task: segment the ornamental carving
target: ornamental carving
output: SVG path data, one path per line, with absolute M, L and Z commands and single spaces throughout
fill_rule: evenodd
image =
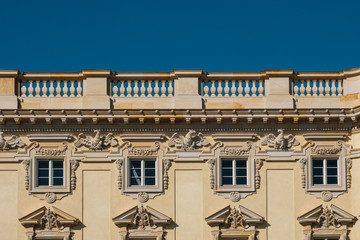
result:
M 168 171 L 171 166 L 171 163 L 169 159 L 164 159 L 163 162 L 163 167 L 164 171 L 163 176 L 163 181 L 164 189 L 168 189 L 169 178 L 168 175 Z
M 240 192 L 234 191 L 230 193 L 229 196 L 230 200 L 234 202 L 236 202 L 240 201 L 241 197 L 241 196 Z
M 284 131 L 283 129 L 279 129 L 278 131 L 279 133 L 278 137 L 271 133 L 260 143 L 263 145 L 267 145 L 277 150 L 286 150 L 292 147 L 293 146 L 297 146 L 301 144 L 295 139 L 295 138 L 292 134 L 288 134 L 290 135 L 286 138 L 284 136 Z
M 220 149 L 220 153 L 224 155 L 233 156 L 240 156 L 246 154 L 248 154 L 253 147 L 252 143 L 251 142 L 247 142 L 245 146 L 241 147 L 231 147 L 223 146 L 223 143 Z
M 18 136 L 12 135 L 10 139 L 6 140 L 5 140 L 3 132 L 0 132 L 0 150 L 7 150 L 12 149 L 18 147 L 22 147 L 26 145 Z
M 44 198 L 48 204 L 49 202 L 50 204 L 55 202 L 57 199 L 57 198 L 56 194 L 52 192 L 47 192 L 49 193 L 45 193 Z
M 255 162 L 256 166 L 255 181 L 256 189 L 259 189 L 260 187 L 260 170 L 263 165 L 263 161 L 260 159 L 256 159 Z
M 118 172 L 118 189 L 121 189 L 122 187 L 122 166 L 124 162 L 124 159 L 117 159 L 115 162 Z
M 346 174 L 346 178 L 347 188 L 350 188 L 351 186 L 351 174 L 352 162 L 351 158 L 346 158 L 346 170 L 347 168 Z
M 245 220 L 244 217 L 241 212 L 239 212 L 234 206 L 230 211 L 230 213 L 226 219 L 226 223 L 231 226 L 230 227 L 235 229 L 239 227 L 246 228 L 250 227 L 247 225 Z
M 207 161 L 208 165 L 208 166 L 210 170 L 210 188 L 213 189 L 214 189 L 215 183 L 215 175 L 214 177 L 215 173 L 214 175 L 215 167 L 215 159 L 210 159 Z
M 301 182 L 302 188 L 305 188 L 306 182 L 306 175 L 305 170 L 306 172 L 305 168 L 307 163 L 307 159 L 305 156 L 303 159 L 302 157 L 299 161 L 299 164 L 302 171 L 301 178 Z
M 144 203 L 148 201 L 149 199 L 149 195 L 145 192 L 139 192 L 137 196 L 137 198 L 139 202 Z
M 75 172 L 77 169 L 79 165 L 79 161 L 75 159 L 71 159 L 70 161 L 71 167 L 71 189 L 74 190 L 76 189 L 76 176 Z
M 29 183 L 30 173 L 30 159 L 24 159 L 22 163 L 25 170 L 25 178 L 24 176 L 25 188 L 27 190 L 29 190 L 29 185 L 30 181 Z
M 150 218 L 149 214 L 148 214 L 143 206 L 142 205 L 139 209 L 138 207 L 138 211 L 135 216 L 135 223 L 140 229 L 144 230 L 146 226 L 149 226 L 150 224 Z
M 351 146 L 347 144 L 346 144 L 342 141 L 337 141 L 336 145 L 330 147 L 328 146 L 315 145 L 317 146 L 311 148 L 311 152 L 315 154 L 323 155 L 336 154 L 340 153 L 344 148 L 347 149 L 351 149 Z
M 185 136 L 181 136 L 177 133 L 174 133 L 171 137 L 168 143 L 169 148 L 170 147 L 175 147 L 184 151 L 193 150 L 197 148 L 210 145 L 209 141 L 205 138 L 202 133 L 198 133 L 197 134 L 195 130 L 189 130 L 189 131 Z
M 321 215 L 318 217 L 317 222 L 322 228 L 328 228 L 331 226 L 335 227 L 337 228 L 341 226 L 341 224 L 339 224 L 338 225 L 337 220 L 332 210 L 326 206 L 327 207 L 323 208 Z
M 321 199 L 326 202 L 328 202 L 332 200 L 333 196 L 333 194 L 329 191 L 323 191 L 321 194 Z
M 78 147 L 84 146 L 90 149 L 91 150 L 102 150 L 107 147 L 112 146 L 112 147 L 117 146 L 118 142 L 115 138 L 112 133 L 109 133 L 105 136 L 100 137 L 100 132 L 99 130 L 95 130 L 95 137 L 86 137 L 84 133 L 80 133 L 74 143 L 75 146 Z
M 54 214 L 54 212 L 49 209 L 51 208 L 47 208 L 45 211 L 45 214 L 41 217 L 40 221 L 42 229 L 49 230 L 53 230 L 51 229 L 56 228 L 61 229 L 62 227 L 62 225 L 61 227 L 57 218 L 56 214 Z
M 126 147 L 127 148 L 129 149 L 128 152 L 129 155 L 146 156 L 156 155 L 157 154 L 159 149 L 160 149 L 160 142 L 157 141 L 153 144 L 155 144 L 155 146 L 147 148 L 141 147 L 133 147 L 131 143 L 128 143 Z
M 36 153 L 37 155 L 50 156 L 54 156 L 65 155 L 68 148 L 68 146 L 66 142 L 63 142 L 61 148 L 53 149 L 40 147 L 38 143 L 35 143 L 34 148 L 36 149 Z

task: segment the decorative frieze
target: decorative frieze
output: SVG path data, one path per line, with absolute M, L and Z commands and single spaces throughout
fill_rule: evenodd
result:
M 228 156 L 241 156 L 245 154 L 249 154 L 250 150 L 254 147 L 253 146 L 252 142 L 248 141 L 245 146 L 239 147 L 234 147 L 224 146 L 224 144 L 219 145 L 221 146 L 220 150 L 220 154 Z
M 295 138 L 292 134 L 288 134 L 290 135 L 286 138 L 284 136 L 284 131 L 283 129 L 279 129 L 278 131 L 279 133 L 278 137 L 271 133 L 268 135 L 266 137 L 261 143 L 263 145 L 267 145 L 277 150 L 286 150 L 292 147 L 293 146 L 297 146 L 301 144 L 295 139 Z
M 9 150 L 15 148 L 20 148 L 25 146 L 26 145 L 18 136 L 12 135 L 10 139 L 6 140 L 4 137 L 4 133 L 2 132 L 0 132 L 0 150 Z
M 35 143 L 34 148 L 36 149 L 35 153 L 38 155 L 47 156 L 56 156 L 65 155 L 68 148 L 68 144 L 65 142 L 63 142 L 62 145 L 62 147 L 54 149 L 41 147 L 38 143 Z
M 128 153 L 129 155 L 144 156 L 150 156 L 155 155 L 157 154 L 159 149 L 160 149 L 160 142 L 157 142 L 156 140 L 153 147 L 135 147 L 130 143 L 127 144 L 125 148 L 126 149 L 128 149 Z
M 210 145 L 209 141 L 208 141 L 202 133 L 198 133 L 197 134 L 195 130 L 190 129 L 188 133 L 184 136 L 180 136 L 178 133 L 174 133 L 169 140 L 168 145 L 170 147 L 175 147 L 184 151 L 193 150 L 196 148 L 200 148 L 201 147 Z
M 311 148 L 311 152 L 314 154 L 322 155 L 337 154 L 341 152 L 343 148 L 344 142 L 342 141 L 337 141 L 336 145 L 332 146 L 322 145 L 317 145 Z
M 85 134 L 81 133 L 79 134 L 74 143 L 74 144 L 77 148 L 83 146 L 87 147 L 91 150 L 103 150 L 104 148 L 112 146 L 113 147 L 117 145 L 118 144 L 118 140 L 114 137 L 112 133 L 109 133 L 105 136 L 100 137 L 100 130 L 95 130 L 95 137 L 86 137 Z

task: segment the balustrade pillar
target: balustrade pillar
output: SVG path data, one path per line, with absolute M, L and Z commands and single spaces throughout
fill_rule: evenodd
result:
M 267 85 L 265 89 L 266 93 L 266 108 L 294 108 L 293 98 L 290 92 L 290 78 L 293 74 L 293 70 L 266 70 L 265 72 L 269 79 L 266 81 Z
M 108 94 L 108 79 L 106 79 L 110 76 L 111 70 L 83 70 L 82 73 L 86 77 L 83 81 L 83 100 L 82 104 L 84 109 L 110 109 L 110 98 Z
M 18 107 L 18 101 L 16 93 L 16 78 L 18 75 L 18 71 L 16 70 L 1 70 L 0 77 L 0 109 L 17 109 Z

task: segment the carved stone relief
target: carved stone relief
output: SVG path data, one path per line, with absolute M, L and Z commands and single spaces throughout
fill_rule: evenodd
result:
M 209 141 L 208 141 L 202 133 L 198 133 L 197 134 L 195 130 L 189 130 L 189 131 L 185 136 L 181 136 L 177 133 L 174 133 L 169 140 L 168 145 L 170 147 L 175 147 L 184 151 L 193 150 L 198 147 L 201 147 L 210 145 Z
M 168 171 L 171 166 L 171 161 L 168 159 L 163 159 L 163 183 L 164 189 L 168 189 L 169 179 L 168 175 Z
M 10 139 L 6 140 L 4 137 L 4 133 L 2 132 L 0 132 L 0 150 L 8 150 L 10 149 L 24 147 L 26 145 L 18 136 L 12 135 Z
M 36 148 L 36 153 L 37 155 L 48 156 L 54 156 L 65 155 L 67 150 L 68 150 L 68 144 L 65 142 L 62 143 L 62 147 L 54 149 L 41 147 L 38 143 L 35 142 L 34 145 L 35 150 Z
M 70 161 L 71 169 L 71 190 L 75 190 L 76 188 L 76 176 L 75 172 L 77 169 L 79 165 L 79 161 L 75 159 L 71 159 Z
M 283 129 L 279 129 L 278 131 L 279 133 L 278 137 L 271 133 L 268 135 L 266 137 L 261 143 L 263 145 L 267 145 L 277 150 L 286 150 L 292 147 L 293 146 L 297 146 L 301 144 L 295 139 L 295 138 L 292 134 L 288 134 L 290 135 L 286 138 L 284 136 L 284 131 Z
M 351 186 L 351 173 L 352 163 L 352 159 L 350 158 L 346 158 L 346 180 L 347 188 L 350 188 Z
M 302 157 L 299 161 L 300 167 L 302 171 L 301 178 L 301 182 L 302 188 L 305 188 L 306 182 L 306 175 L 305 173 L 306 169 L 305 169 L 307 162 L 308 159 L 305 156 L 303 159 Z
M 155 155 L 157 154 L 159 149 L 160 149 L 160 142 L 157 141 L 153 144 L 156 146 L 150 147 L 133 147 L 131 143 L 127 143 L 125 149 L 128 149 L 128 153 L 129 155 L 144 156 L 148 156 Z
M 332 200 L 333 196 L 333 194 L 329 191 L 323 191 L 321 194 L 321 199 L 326 202 L 328 202 Z
M 107 147 L 111 146 L 113 147 L 117 145 L 118 143 L 117 138 L 116 140 L 112 133 L 109 133 L 105 136 L 100 137 L 100 132 L 99 130 L 95 130 L 95 137 L 86 137 L 85 134 L 81 133 L 79 134 L 74 143 L 75 146 L 78 147 L 84 146 L 90 149 L 91 150 L 102 150 Z
M 45 214 L 41 217 L 40 222 L 41 220 L 41 228 L 47 230 L 51 230 L 54 228 L 59 228 L 57 229 L 63 228 L 60 224 L 58 220 L 56 215 L 49 209 L 51 208 L 48 208 L 45 210 Z
M 48 204 L 49 202 L 50 204 L 55 202 L 57 199 L 57 198 L 56 194 L 52 192 L 47 192 L 49 193 L 45 193 L 44 198 Z
M 29 190 L 30 178 L 30 159 L 24 159 L 22 163 L 25 170 L 25 178 L 24 176 L 25 188 L 27 190 Z
M 240 201 L 241 197 L 241 196 L 240 192 L 234 191 L 230 193 L 229 197 L 231 201 L 236 202 Z
M 244 219 L 244 216 L 235 208 L 237 207 L 233 207 L 230 211 L 230 213 L 226 219 L 226 224 L 228 224 L 231 228 L 235 228 L 235 229 L 239 227 L 246 228 L 250 227 L 247 225 Z
M 145 192 L 140 192 L 137 194 L 137 198 L 139 202 L 144 203 L 148 201 L 149 199 L 149 195 Z
M 122 189 L 122 167 L 124 160 L 125 159 L 117 159 L 115 162 L 118 172 L 118 189 Z
M 142 205 L 139 209 L 138 207 L 138 211 L 135 216 L 135 223 L 140 229 L 144 230 L 146 226 L 149 226 L 150 224 L 150 218 L 149 214 L 148 214 L 143 206 Z
M 245 154 L 249 154 L 250 151 L 253 147 L 253 143 L 248 141 L 245 146 L 241 147 L 232 147 L 224 146 L 224 145 L 222 142 L 220 145 L 220 154 L 228 156 L 240 156 Z
M 214 174 L 215 168 L 215 159 L 210 159 L 207 161 L 208 165 L 208 166 L 210 170 L 210 188 L 213 189 L 214 189 L 215 181 L 215 172 Z
M 256 172 L 255 175 L 255 181 L 256 189 L 259 189 L 260 187 L 260 178 L 261 180 L 260 174 L 260 170 L 263 165 L 263 163 L 262 159 L 255 159 Z

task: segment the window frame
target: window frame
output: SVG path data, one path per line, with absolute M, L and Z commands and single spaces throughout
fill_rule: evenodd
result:
M 219 161 L 220 167 L 220 175 L 219 184 L 221 187 L 232 186 L 248 186 L 249 180 L 249 176 L 248 172 L 249 168 L 249 160 L 245 158 L 220 158 L 220 163 Z M 246 161 L 246 184 L 236 184 L 237 179 L 235 178 L 239 177 L 236 175 L 236 168 L 237 168 L 236 164 L 238 160 L 241 161 Z M 222 173 L 223 169 L 223 161 L 232 161 L 232 169 L 231 167 L 232 173 L 232 184 L 226 184 L 226 186 L 223 182 L 223 177 Z
M 128 187 L 132 188 L 133 187 L 153 187 L 158 185 L 157 172 L 158 168 L 157 165 L 157 161 L 156 159 L 146 158 L 138 158 L 140 159 L 134 158 L 130 158 L 129 159 L 128 178 Z M 133 161 L 140 161 L 141 163 L 140 169 L 141 173 L 140 179 L 141 183 L 140 185 L 131 185 L 131 171 L 130 166 L 131 166 L 130 162 Z M 155 180 L 155 184 L 153 185 L 146 185 L 145 182 L 145 177 L 146 179 L 145 172 L 146 172 L 145 163 L 147 161 L 154 161 L 155 163 L 155 177 L 154 175 Z
M 36 184 L 35 182 L 36 187 L 63 187 L 64 185 L 64 174 L 65 176 L 64 161 L 61 159 L 37 159 L 36 163 Z M 39 178 L 42 178 L 38 176 L 39 170 L 39 162 L 41 162 L 42 161 L 47 161 L 49 162 L 48 171 L 49 175 L 48 176 L 49 181 L 48 185 L 39 185 Z M 54 185 L 54 178 L 53 173 L 54 169 L 53 164 L 54 161 L 60 161 L 63 163 L 62 170 L 63 171 L 62 178 L 62 185 Z

